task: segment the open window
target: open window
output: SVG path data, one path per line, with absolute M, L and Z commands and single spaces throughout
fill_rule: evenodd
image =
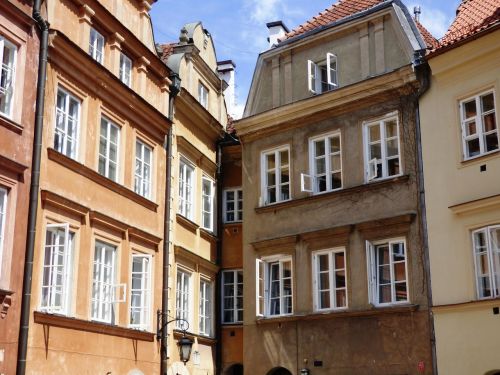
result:
M 317 62 L 308 59 L 308 90 L 314 94 L 319 94 L 333 90 L 338 87 L 338 76 L 337 55 L 327 52 L 325 60 Z

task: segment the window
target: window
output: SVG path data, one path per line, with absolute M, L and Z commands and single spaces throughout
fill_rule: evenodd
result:
M 116 276 L 116 247 L 100 241 L 96 241 L 93 268 L 93 274 L 92 305 L 91 316 L 93 320 L 109 323 L 114 323 L 115 319 L 115 313 L 114 304 L 118 302 L 124 302 L 124 296 L 117 298 L 117 288 L 123 288 L 123 295 L 125 292 L 125 288 L 124 284 L 115 284 Z
M 367 242 L 367 248 L 370 267 L 369 272 L 369 288 L 370 302 L 376 305 L 383 305 L 409 302 L 407 279 L 406 252 L 405 240 L 396 239 L 382 242 L 373 243 Z
M 151 188 L 152 154 L 152 148 L 151 148 L 142 142 L 136 139 L 136 147 L 135 170 L 135 178 L 134 191 L 140 195 L 146 198 L 151 199 Z
M 262 190 L 262 194 L 265 200 L 265 204 L 270 204 L 291 199 L 290 198 L 290 176 L 289 153 L 288 147 L 262 153 L 262 179 L 263 185 Z
M 120 53 L 120 62 L 119 79 L 125 84 L 129 87 L 131 87 L 131 83 L 132 61 L 128 56 L 123 53 Z
M 210 231 L 213 231 L 213 227 L 214 201 L 214 182 L 207 177 L 203 176 L 202 179 L 202 227 Z
M 194 166 L 185 159 L 181 157 L 180 161 L 179 180 L 179 213 L 192 221 L 194 218 L 193 202 L 194 192 Z
M 104 58 L 104 47 L 105 41 L 104 36 L 97 31 L 92 27 L 90 31 L 89 50 L 89 55 L 95 60 L 101 64 L 103 64 Z
M 201 279 L 200 284 L 200 293 L 199 297 L 200 301 L 199 320 L 199 331 L 201 335 L 212 336 L 212 284 L 206 280 Z
M 208 91 L 207 87 L 200 82 L 199 81 L 198 88 L 198 100 L 201 105 L 205 108 L 208 108 Z
M 3 188 L 0 187 L 0 265 L 2 264 L 3 252 L 4 241 L 5 231 L 6 222 L 7 200 L 7 190 Z M 0 268 L 0 273 L 1 271 L 1 266 Z
M 57 97 L 56 118 L 56 122 L 54 144 L 54 148 L 59 152 L 71 158 L 77 159 L 78 136 L 80 111 L 80 101 L 74 97 L 62 88 L 58 88 Z
M 345 308 L 347 307 L 346 267 L 345 256 L 345 249 L 338 249 L 319 251 L 313 254 L 313 272 L 314 278 L 313 282 L 314 288 L 314 302 L 315 310 L 327 310 Z
M 241 189 L 228 189 L 224 191 L 223 200 L 224 198 L 224 220 L 226 223 L 242 221 L 243 217 L 242 214 L 243 206 L 243 193 Z
M 310 161 L 310 167 L 311 175 L 302 175 L 301 188 L 302 191 L 310 191 L 315 193 L 319 193 L 336 190 L 342 188 L 342 173 L 341 146 L 340 133 L 319 137 L 311 139 L 309 143 Z M 306 189 L 304 180 L 308 177 L 312 177 L 312 189 Z
M 324 92 L 330 91 L 338 87 L 337 62 L 337 56 L 331 53 L 327 53 L 326 60 L 318 63 L 308 60 L 308 87 L 309 91 L 315 94 L 320 94 Z
M 191 274 L 178 269 L 177 272 L 176 300 L 176 318 L 185 320 L 183 321 L 176 321 L 176 327 L 180 329 L 189 329 L 189 325 L 191 321 Z
M 17 52 L 17 47 L 1 36 L 0 37 L 0 114 L 4 115 L 8 117 L 12 117 L 14 85 L 15 77 L 15 72 Z
M 130 326 L 130 327 L 139 329 L 146 330 L 150 327 L 151 284 L 151 256 L 140 254 L 132 254 L 132 261 L 131 284 Z
M 473 232 L 473 244 L 477 292 L 479 299 L 500 297 L 500 225 L 483 228 Z
M 495 98 L 493 92 L 489 92 L 464 100 L 460 104 L 463 143 L 464 153 L 464 159 L 470 159 L 499 149 L 499 145 L 498 140 L 499 136 L 495 112 Z
M 41 303 L 40 307 L 42 311 L 67 315 L 70 315 L 70 297 L 72 289 L 72 281 L 74 242 L 74 233 L 69 231 L 69 224 L 48 224 L 46 230 L 46 236 L 44 254 L 43 273 L 41 299 Z
M 243 270 L 232 270 L 230 271 L 222 271 L 222 322 L 225 323 L 243 323 Z
M 368 181 L 396 176 L 402 173 L 400 158 L 399 133 L 397 117 L 390 117 L 385 119 L 365 124 L 364 128 L 365 150 L 365 166 L 366 180 Z
M 120 130 L 117 126 L 107 119 L 103 117 L 101 120 L 100 134 L 99 155 L 98 169 L 99 173 L 114 181 L 117 181 L 119 150 L 119 142 Z
M 271 316 L 286 315 L 292 314 L 293 309 L 292 294 L 292 262 L 289 256 L 284 258 L 275 258 L 267 260 L 263 260 L 257 259 L 257 315 Z

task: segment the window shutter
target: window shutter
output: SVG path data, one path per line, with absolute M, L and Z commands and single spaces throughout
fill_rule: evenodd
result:
M 313 93 L 317 93 L 316 80 L 317 82 L 317 65 L 313 62 L 310 60 L 308 60 L 308 90 Z
M 126 301 L 126 287 L 127 287 L 126 283 L 119 283 L 121 284 L 117 284 L 113 285 L 113 299 L 112 303 L 121 303 Z M 121 288 L 121 292 L 120 294 L 120 290 Z
M 264 264 L 262 260 L 256 258 L 256 316 L 263 316 L 264 314 L 263 308 L 264 306 Z
M 331 53 L 327 53 L 327 80 L 329 85 L 331 85 L 335 87 L 337 86 L 337 56 Z
M 369 302 L 375 304 L 376 296 L 376 292 L 375 288 L 376 282 L 375 261 L 374 246 L 368 241 L 366 241 L 366 250 L 367 266 L 368 288 L 368 294 Z
M 301 173 L 301 192 L 308 192 L 312 193 L 313 191 L 313 180 L 312 176 L 309 175 L 304 173 Z
M 373 159 L 372 159 L 368 162 L 367 171 L 367 180 L 370 181 L 376 178 L 377 176 L 377 159 L 375 158 Z

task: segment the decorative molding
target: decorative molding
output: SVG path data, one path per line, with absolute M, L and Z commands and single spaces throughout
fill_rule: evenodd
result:
M 152 234 L 146 232 L 134 227 L 129 227 L 128 229 L 128 233 L 129 239 L 135 239 L 146 243 L 150 246 L 154 248 L 157 253 L 159 249 L 158 250 L 159 245 L 162 240 L 163 239 Z
M 354 230 L 354 225 L 342 225 L 344 226 L 335 227 L 327 229 L 314 231 L 303 233 L 299 235 L 300 239 L 301 240 L 307 243 L 309 250 L 317 250 L 321 249 L 330 248 L 333 246 L 343 246 L 347 245 L 350 233 Z
M 176 214 L 176 222 L 181 225 L 185 228 L 196 234 L 196 232 L 199 227 L 197 224 L 180 214 Z
M 83 221 L 86 215 L 86 214 L 90 212 L 90 208 L 77 203 L 61 196 L 57 194 L 46 190 L 42 190 L 40 195 L 43 207 L 51 206 L 57 208 L 74 215 L 78 217 Z
M 7 156 L 0 155 L 0 168 L 7 170 L 15 174 L 17 174 L 17 180 L 23 182 L 24 180 L 24 173 L 29 167 L 16 161 L 6 157 Z
M 295 248 L 295 246 L 299 239 L 299 235 L 290 235 L 292 236 L 287 236 L 259 241 L 251 243 L 256 252 L 263 252 L 267 251 L 272 250 L 273 253 L 280 252 L 289 252 Z
M 17 123 L 12 120 L 7 118 L 2 115 L 0 115 L 0 126 L 2 126 L 20 135 L 21 135 L 24 129 L 22 125 Z
M 200 237 L 212 243 L 212 244 L 216 244 L 218 240 L 217 236 L 212 232 L 208 230 L 201 227 L 200 228 Z
M 259 325 L 264 324 L 271 324 L 301 321 L 320 320 L 344 318 L 351 318 L 398 314 L 411 314 L 419 310 L 419 305 L 411 305 L 380 307 L 374 308 L 367 310 L 354 310 L 332 311 L 324 313 L 314 313 L 301 315 L 297 315 L 274 317 L 257 318 L 255 323 Z
M 106 228 L 110 229 L 116 232 L 120 233 L 122 238 L 126 238 L 126 233 L 128 229 L 128 225 L 101 213 L 96 211 L 91 211 L 89 214 L 89 218 L 91 223 L 94 227 L 99 225 Z
M 82 164 L 60 153 L 52 148 L 48 148 L 47 151 L 49 159 L 72 170 L 77 173 L 100 185 L 105 187 L 114 192 L 152 211 L 157 212 L 158 204 L 138 194 L 124 186 L 117 183 L 103 176 L 97 172 Z
M 434 313 L 449 312 L 465 311 L 480 310 L 487 309 L 495 307 L 500 307 L 500 298 L 495 298 L 491 299 L 488 299 L 471 301 L 451 304 L 435 305 L 431 308 Z
M 214 274 L 218 272 L 220 268 L 217 264 L 194 253 L 181 246 L 174 245 L 174 252 L 175 256 L 192 262 L 214 273 Z
M 373 189 L 381 189 L 389 185 L 408 183 L 410 176 L 408 175 L 404 175 L 393 178 L 380 181 L 372 182 L 331 192 L 312 195 L 305 197 L 259 207 L 254 208 L 256 213 L 276 212 L 283 209 L 311 203 L 316 201 L 335 198 L 362 192 L 373 191 Z
M 187 337 L 194 341 L 196 340 L 199 344 L 214 346 L 216 345 L 217 341 L 215 338 L 213 338 L 196 334 L 190 332 L 186 332 L 185 335 Z M 176 329 L 173 330 L 174 339 L 178 339 L 184 336 L 184 332 L 180 330 Z
M 91 7 L 86 4 L 84 4 L 80 6 L 79 10 L 79 14 L 80 22 L 85 22 L 91 25 L 92 23 L 92 18 L 95 14 L 95 12 Z
M 124 37 L 120 34 L 118 32 L 114 32 L 109 39 L 109 44 L 111 49 L 115 49 L 122 50 L 121 45 L 124 41 Z
M 374 240 L 382 238 L 387 238 L 388 236 L 401 235 L 408 233 L 411 224 L 414 220 L 416 216 L 416 212 L 412 212 L 387 218 L 382 218 L 363 222 L 355 224 L 355 228 L 362 233 L 363 237 L 368 240 Z
M 480 211 L 491 209 L 495 209 L 500 207 L 500 194 L 495 195 L 470 201 L 461 203 L 448 207 L 454 214 L 459 215 L 468 214 Z
M 121 337 L 134 340 L 153 342 L 155 335 L 154 333 L 116 326 L 108 324 L 69 317 L 44 313 L 35 310 L 33 314 L 34 318 L 34 322 L 39 324 L 82 331 L 108 335 Z

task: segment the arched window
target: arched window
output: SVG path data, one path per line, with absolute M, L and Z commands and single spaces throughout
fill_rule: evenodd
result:
M 243 375 L 243 365 L 241 364 L 235 364 L 231 366 L 226 370 L 225 375 Z
M 282 367 L 278 367 L 269 371 L 267 375 L 292 375 L 292 373 L 288 370 Z

